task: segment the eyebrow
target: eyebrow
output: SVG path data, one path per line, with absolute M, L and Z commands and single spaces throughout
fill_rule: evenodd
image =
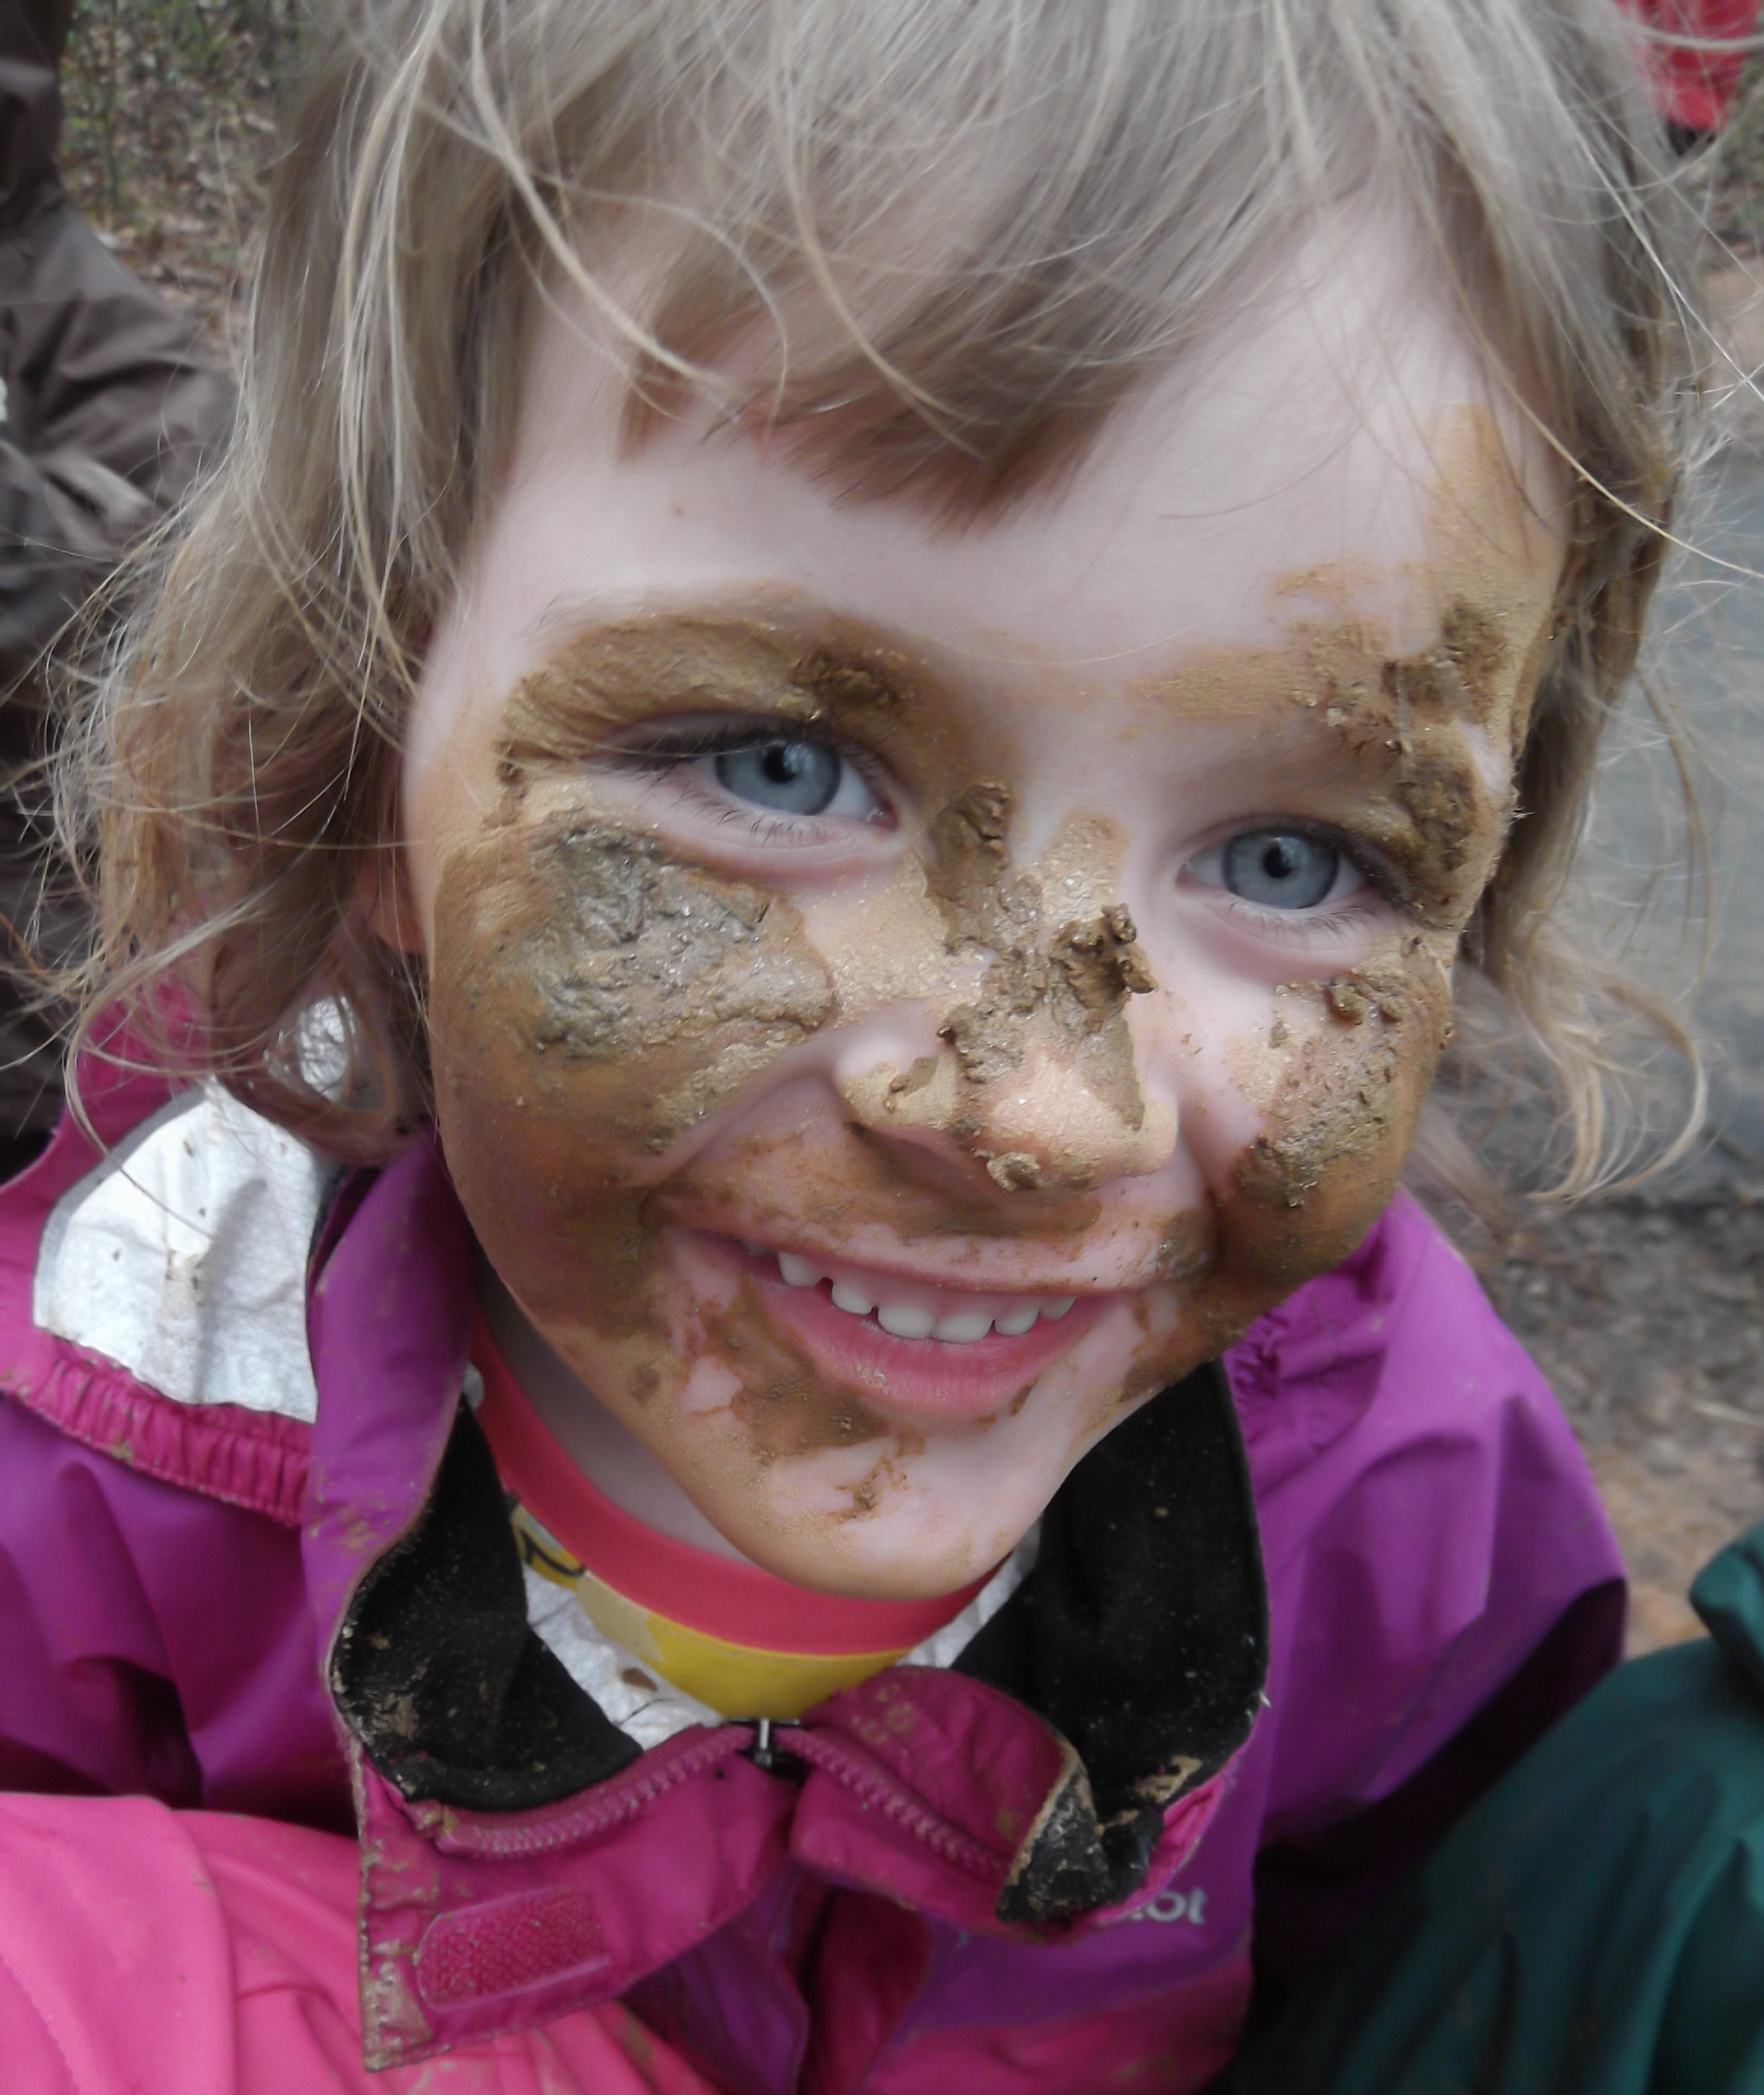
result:
M 593 634 L 684 628 L 743 638 L 760 631 L 773 636 L 781 646 L 806 654 L 824 650 L 861 656 L 915 657 L 911 638 L 880 621 L 822 602 L 782 607 L 775 595 L 736 592 L 645 604 L 641 599 L 617 603 L 585 593 L 562 593 L 552 598 L 520 629 L 520 637 L 554 651 Z
M 605 607 L 579 599 L 557 599 L 528 629 L 535 634 L 552 629 L 568 638 L 516 683 L 508 699 L 502 747 L 507 761 L 578 757 L 608 731 L 642 719 L 660 704 L 695 705 L 708 711 L 761 712 L 807 721 L 832 716 L 900 715 L 930 674 L 899 641 L 865 622 L 829 613 L 798 624 L 730 606 L 674 608 L 608 616 Z

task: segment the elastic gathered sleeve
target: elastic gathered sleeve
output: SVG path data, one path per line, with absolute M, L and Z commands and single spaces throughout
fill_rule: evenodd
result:
M 262 1812 L 323 1826 L 351 1823 L 343 1771 L 320 1682 L 295 1531 L 255 1513 L 159 1480 L 69 1437 L 15 1402 L 0 1398 L 0 1788 L 150 1796 L 169 1804 Z

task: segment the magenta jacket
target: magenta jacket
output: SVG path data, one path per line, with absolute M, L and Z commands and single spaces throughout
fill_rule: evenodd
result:
M 1231 2054 L 1255 1976 L 1277 1990 L 1613 1660 L 1621 1627 L 1620 1564 L 1582 1460 L 1540 1376 L 1431 1223 L 1400 1199 L 1352 1259 L 1260 1322 L 1226 1359 L 1154 1400 L 1081 1462 L 1046 1514 L 1034 1570 L 950 1667 L 896 1666 L 785 1726 L 694 1725 L 647 1751 L 609 1720 L 532 1628 L 497 1479 L 463 1392 L 472 1284 L 468 1231 L 433 1148 L 418 1143 L 383 1173 L 340 1175 L 215 1089 L 181 1093 L 142 1077 L 108 1079 L 91 1104 L 107 1154 L 70 1125 L 0 1203 L 0 1779 L 15 1788 L 124 1793 L 335 1826 L 361 1829 L 364 2042 L 370 2063 L 399 2062 L 619 1995 L 732 2095 L 1021 2095 L 1200 2088 Z

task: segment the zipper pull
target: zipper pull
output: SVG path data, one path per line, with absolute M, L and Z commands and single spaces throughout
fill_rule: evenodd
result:
M 781 1762 L 796 1762 L 799 1757 L 774 1742 L 774 1732 L 786 1729 L 801 1728 L 797 1720 L 775 1719 L 760 1717 L 747 1720 L 752 1724 L 755 1735 L 752 1744 L 743 1751 L 754 1766 L 765 1772 L 781 1772 Z

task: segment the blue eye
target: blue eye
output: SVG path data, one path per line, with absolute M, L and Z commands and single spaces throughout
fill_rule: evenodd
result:
M 775 843 L 790 839 L 791 825 L 852 822 L 890 825 L 890 808 L 870 781 L 871 763 L 863 751 L 850 751 L 839 743 L 795 726 L 760 721 L 746 722 L 687 716 L 656 722 L 647 740 L 608 751 L 608 760 L 616 767 L 647 776 L 683 796 L 682 807 L 706 809 L 724 823 L 740 814 L 769 818 L 764 833 Z M 834 831 L 804 827 L 794 841 L 825 843 Z
M 777 738 L 720 753 L 710 760 L 716 781 L 730 794 L 755 805 L 782 813 L 812 817 L 827 812 L 839 798 L 850 767 L 843 756 L 825 743 L 805 739 Z
M 1314 837 L 1292 832 L 1259 830 L 1234 837 L 1224 845 L 1220 862 L 1220 885 L 1234 895 L 1261 907 L 1293 911 L 1313 908 L 1335 895 L 1344 872 L 1356 872 L 1340 851 Z

